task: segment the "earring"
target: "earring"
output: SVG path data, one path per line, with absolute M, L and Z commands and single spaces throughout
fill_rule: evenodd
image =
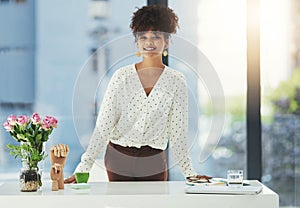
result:
M 162 55 L 163 55 L 165 58 L 168 54 L 167 50 L 164 50 Z
M 139 50 L 136 54 L 137 57 L 140 57 L 141 56 L 141 52 Z

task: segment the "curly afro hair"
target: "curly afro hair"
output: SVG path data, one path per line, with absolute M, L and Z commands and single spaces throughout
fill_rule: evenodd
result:
M 131 21 L 130 27 L 134 35 L 135 34 L 139 32 L 152 31 L 158 31 L 168 33 L 167 38 L 171 34 L 173 34 L 177 32 L 178 24 L 178 18 L 176 14 L 174 13 L 172 9 L 165 7 L 157 5 L 152 5 L 148 6 L 145 6 L 139 9 L 135 12 L 133 14 Z

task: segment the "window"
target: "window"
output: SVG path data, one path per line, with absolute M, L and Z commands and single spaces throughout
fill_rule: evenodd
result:
M 25 3 L 28 1 L 26 0 L 0 0 L 0 4 L 3 3 L 10 3 L 8 2 L 15 3 Z
M 191 91 L 198 88 L 197 98 L 199 103 L 189 107 L 192 113 L 199 111 L 200 116 L 198 120 L 189 120 L 190 125 L 194 126 L 190 130 L 191 135 L 195 135 L 194 131 L 198 132 L 196 141 L 192 143 L 191 151 L 193 163 L 199 173 L 207 174 L 217 177 L 226 177 L 227 169 L 242 169 L 246 174 L 246 82 L 246 8 L 246 1 L 234 0 L 225 1 L 219 0 L 209 1 L 211 0 L 197 1 L 188 2 L 190 3 L 169 1 L 169 6 L 178 13 L 180 25 L 178 36 L 191 42 L 211 63 L 216 74 L 217 75 L 208 82 L 202 81 L 206 78 L 201 76 L 205 66 L 201 66 L 201 57 L 196 60 L 191 60 L 199 63 L 199 78 L 195 80 L 193 76 L 189 76 L 188 82 L 191 86 Z M 215 135 L 211 134 L 210 130 L 213 124 L 221 118 L 223 113 L 212 104 L 214 91 L 209 91 L 207 87 L 210 83 L 216 83 L 220 80 L 226 104 L 225 112 L 226 118 L 224 124 L 224 128 L 220 138 L 218 132 L 213 131 Z M 174 169 L 171 173 L 171 179 L 179 179 L 179 172 Z M 175 66 L 171 64 L 175 64 L 171 57 L 169 62 L 172 67 L 180 69 L 182 64 Z M 186 47 L 182 47 L 183 53 L 194 54 Z M 172 54 L 172 43 L 170 49 L 170 57 Z M 190 100 L 194 99 L 191 95 Z M 190 72 L 191 68 L 186 70 Z M 193 124 L 197 121 L 197 125 Z
M 16 3 L 24 3 L 28 0 L 15 0 Z
M 10 47 L 6 46 L 8 47 L 0 47 L 0 55 L 5 55 L 12 54 L 14 55 L 27 53 L 30 50 L 26 47 Z
M 0 4 L 5 3 L 9 3 L 10 0 L 0 0 Z
M 299 187 L 299 175 L 300 165 L 299 161 L 300 155 L 300 139 L 299 135 L 300 121 L 300 87 L 299 42 L 300 38 L 298 30 L 300 25 L 296 18 L 300 15 L 299 11 L 300 5 L 299 1 L 294 1 L 290 0 L 277 2 L 266 0 L 261 0 L 261 71 L 262 105 L 261 113 L 262 119 L 262 136 L 263 158 L 263 174 L 262 181 L 280 195 L 280 206 L 300 206 L 299 196 L 300 192 Z

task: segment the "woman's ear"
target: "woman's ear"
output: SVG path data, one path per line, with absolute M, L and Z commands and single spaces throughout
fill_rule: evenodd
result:
M 165 45 L 164 49 L 167 49 L 169 46 L 169 39 L 166 39 L 165 41 Z

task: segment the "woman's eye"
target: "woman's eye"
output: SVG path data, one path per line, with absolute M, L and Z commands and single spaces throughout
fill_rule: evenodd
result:
M 159 36 L 155 36 L 147 38 L 146 36 L 142 36 L 138 37 L 138 40 L 144 41 L 148 39 L 151 40 L 159 40 L 162 38 Z

